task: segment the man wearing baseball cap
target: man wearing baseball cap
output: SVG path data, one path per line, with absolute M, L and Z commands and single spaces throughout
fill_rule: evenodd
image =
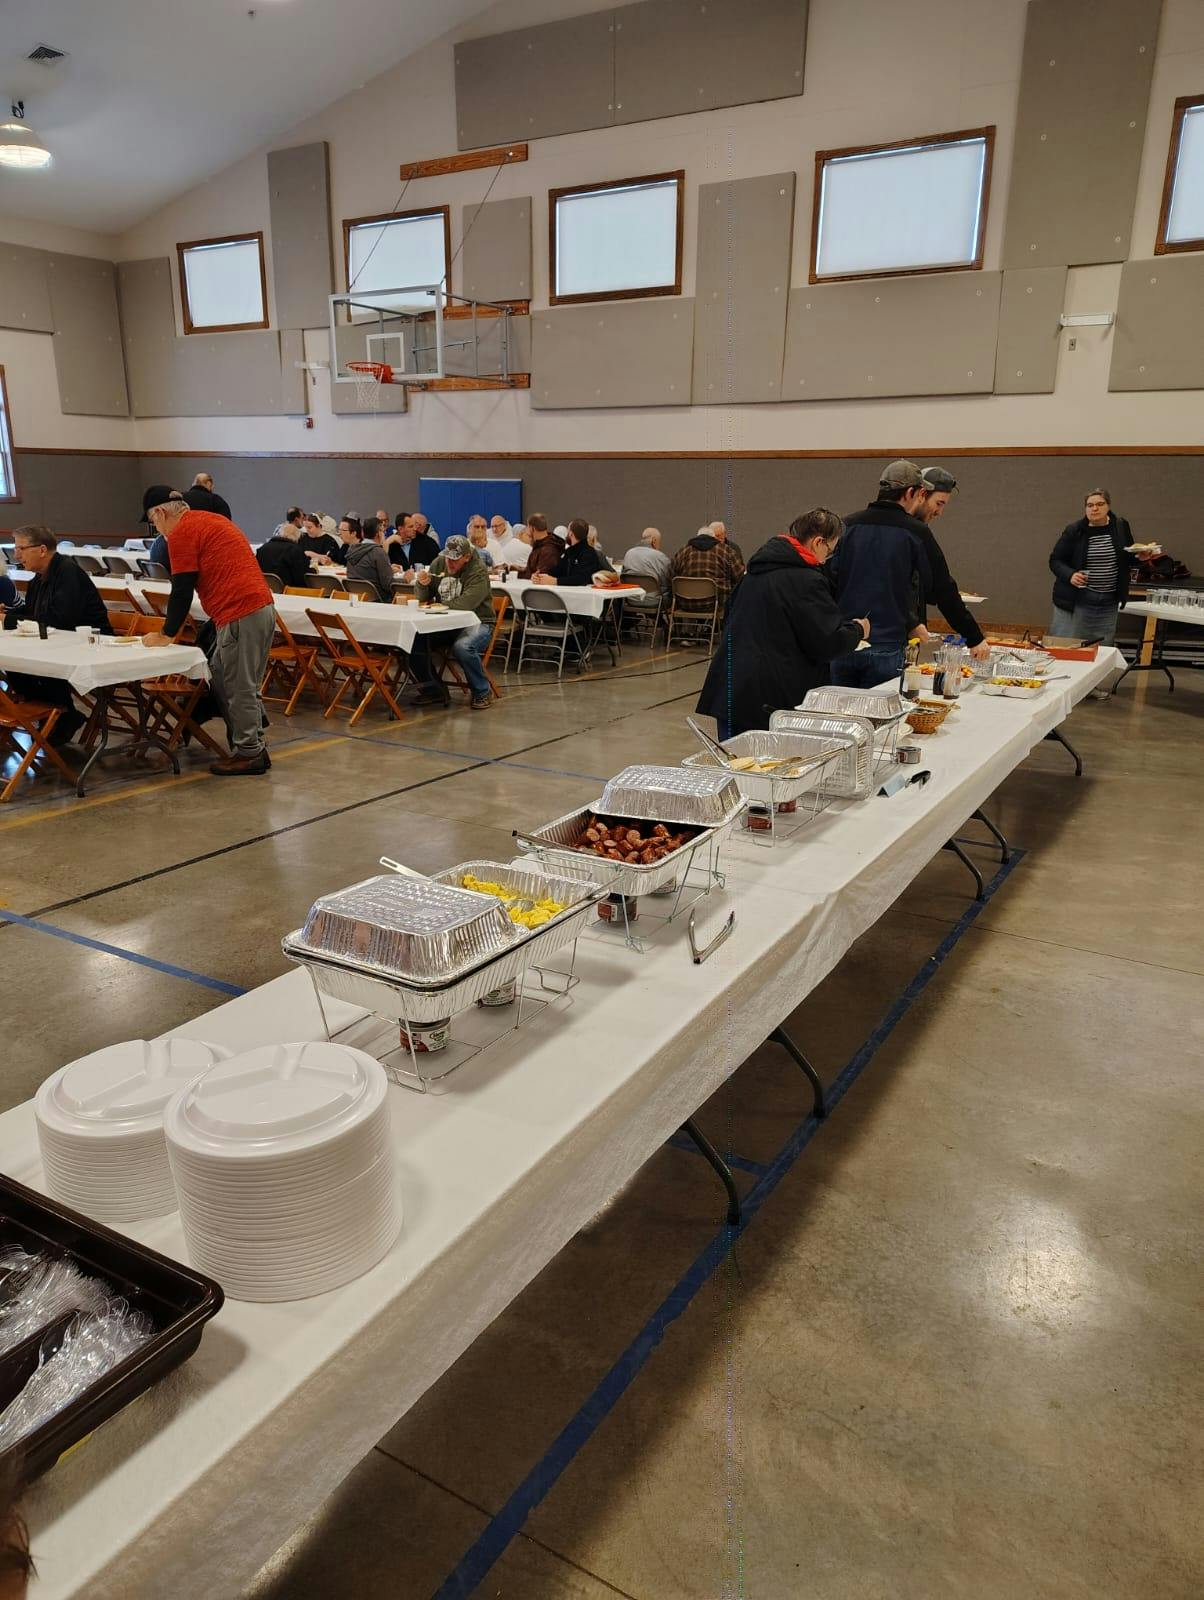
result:
M 483 668 L 482 657 L 492 635 L 494 624 L 493 600 L 488 571 L 468 537 L 453 534 L 427 570 L 417 574 L 416 582 L 420 603 L 438 600 L 453 609 L 476 612 L 478 624 L 458 633 L 452 646 L 452 654 L 462 670 L 471 690 L 471 710 L 486 709 L 494 699 L 492 686 Z M 410 658 L 416 676 L 425 671 L 420 694 L 422 702 L 446 698 L 446 691 L 438 682 L 419 649 Z
M 944 555 L 931 530 L 931 523 L 942 515 L 957 487 L 957 479 L 943 467 L 930 466 L 922 469 L 924 495 L 914 514 L 923 527 L 923 543 L 932 576 L 932 587 L 927 598 L 939 609 L 951 627 L 966 640 L 975 658 L 984 659 L 990 654 L 990 647 L 985 643 L 981 628 L 962 600 L 959 587 L 951 575 Z
M 923 543 L 925 530 L 914 514 L 924 495 L 924 484 L 918 465 L 905 459 L 891 462 L 882 472 L 877 498 L 864 509 L 845 517 L 846 531 L 830 564 L 834 569 L 836 599 L 846 618 L 869 617 L 872 642 L 869 648 L 836 658 L 831 664 L 831 681 L 836 684 L 854 687 L 873 687 L 902 672 L 905 645 L 912 630 L 922 623 L 932 578 Z

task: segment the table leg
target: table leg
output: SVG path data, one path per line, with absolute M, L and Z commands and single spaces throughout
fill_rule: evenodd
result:
M 692 1119 L 687 1119 L 682 1125 L 681 1131 L 687 1135 L 718 1175 L 727 1193 L 728 1200 L 727 1221 L 732 1228 L 739 1228 L 741 1221 L 741 1204 L 731 1170 L 715 1148 L 699 1129 Z
M 1145 624 L 1137 658 L 1138 664 L 1147 668 L 1152 662 L 1157 629 L 1158 618 L 1154 616 L 1148 616 L 1145 620 Z
M 76 783 L 77 797 L 83 798 L 85 794 L 85 784 L 89 771 L 107 747 L 109 736 L 109 710 L 113 695 L 112 688 L 100 688 L 95 693 L 94 698 L 98 712 L 99 740 L 78 774 Z
M 1059 743 L 1067 750 L 1074 760 L 1076 777 L 1081 777 L 1083 772 L 1083 762 L 1077 751 L 1064 736 L 1058 728 L 1047 733 L 1045 738 Z
M 971 874 L 976 882 L 976 889 L 975 900 L 982 901 L 985 897 L 985 884 L 981 872 L 955 839 L 950 839 L 941 847 L 955 854 Z
M 817 1120 L 821 1120 L 827 1115 L 823 1084 L 817 1071 L 782 1027 L 777 1027 L 768 1035 L 769 1041 L 779 1044 L 806 1075 L 811 1085 L 813 1093 L 813 1114 Z
M 1012 858 L 1009 844 L 1002 832 L 991 820 L 982 809 L 978 807 L 973 814 L 974 818 L 982 822 L 998 843 L 1000 850 L 1000 858 L 1001 864 L 1005 864 Z

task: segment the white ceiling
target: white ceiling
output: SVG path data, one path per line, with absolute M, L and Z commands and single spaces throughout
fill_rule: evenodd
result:
M 14 98 L 25 98 L 27 120 L 53 151 L 52 167 L 35 173 L 0 169 L 0 214 L 109 233 L 121 232 L 175 196 L 296 125 L 482 10 L 482 0 L 0 0 L 0 111 Z M 47 69 L 24 59 L 38 43 L 66 51 L 68 58 Z

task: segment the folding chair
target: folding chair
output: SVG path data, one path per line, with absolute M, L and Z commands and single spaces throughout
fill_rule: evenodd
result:
M 283 593 L 287 595 L 309 598 L 329 598 L 329 592 L 321 588 L 311 587 L 285 586 Z
M 343 580 L 342 588 L 348 596 L 357 595 L 363 600 L 376 603 L 387 603 L 386 597 L 382 596 L 375 583 L 368 580 L 351 578 Z
M 323 686 L 330 687 L 330 675 L 321 673 L 318 667 L 320 652 L 318 645 L 298 642 L 279 612 L 276 619 L 276 634 L 269 653 L 268 667 L 261 688 L 261 699 L 284 702 L 284 716 L 291 716 L 307 683 L 312 688 L 325 707 L 329 700 Z M 270 695 L 269 690 L 273 684 L 279 684 L 282 693 Z
M 661 624 L 664 610 L 664 595 L 658 580 L 642 577 L 634 577 L 629 580 L 638 584 L 644 591 L 644 598 L 628 597 L 625 603 L 631 613 L 641 624 L 651 616 L 651 637 L 654 642 Z
M 263 577 L 269 589 L 274 593 L 284 593 L 284 583 L 282 578 L 278 574 L 269 572 L 264 572 Z
M 168 674 L 144 681 L 139 686 L 148 704 L 147 727 L 151 735 L 160 741 L 167 753 L 173 753 L 180 744 L 191 739 L 222 758 L 228 753 L 194 718 L 196 707 L 209 688 L 207 680 L 193 680 L 182 674 Z M 158 631 L 159 617 L 134 617 L 128 632 L 132 637 Z M 140 724 L 134 726 L 140 732 Z
M 64 708 L 34 701 L 18 701 L 11 696 L 5 687 L 0 687 L 0 743 L 22 759 L 0 793 L 0 803 L 8 802 L 22 776 L 36 763 L 49 762 L 74 786 L 76 777 L 59 753 L 49 741 Z M 23 734 L 29 739 L 28 748 L 22 750 L 19 734 Z
M 325 575 L 320 572 L 314 576 L 318 587 L 317 593 L 323 597 L 330 597 L 334 592 L 343 590 L 345 580 L 335 575 Z
M 115 635 L 129 635 L 134 631 L 133 626 L 138 619 L 140 614 L 132 610 L 117 610 L 107 606 L 107 617 Z
M 92 576 L 104 575 L 107 569 L 98 558 L 85 554 L 76 554 L 69 552 L 76 563 L 84 572 Z
M 707 650 L 713 652 L 715 636 L 718 627 L 720 606 L 718 586 L 714 579 L 678 577 L 672 580 L 672 598 L 668 619 L 667 647 L 671 647 L 675 628 L 682 633 L 688 633 L 698 629 L 707 633 Z M 696 610 L 679 607 L 679 601 L 706 601 L 706 606 Z
M 520 674 L 528 653 L 535 657 L 556 659 L 558 678 L 562 676 L 564 661 L 570 638 L 579 656 L 583 654 L 584 648 L 564 598 L 552 587 L 533 587 L 524 592 L 523 599 L 525 618 L 517 670 Z
M 376 694 L 380 693 L 395 720 L 404 720 L 404 713 L 395 696 L 409 673 L 404 657 L 384 650 L 366 649 L 352 632 L 345 617 L 337 613 L 323 613 L 307 608 L 306 614 L 319 636 L 329 664 L 331 685 L 341 673 L 342 681 L 324 711 L 324 717 L 329 718 L 339 707 L 348 690 L 363 694 L 350 718 L 349 726 L 355 726 Z
M 104 555 L 103 560 L 105 569 L 115 577 L 126 578 L 130 575 L 129 565 L 126 561 L 118 557 L 110 555 Z
M 500 698 L 501 692 L 488 666 L 501 628 L 501 624 L 509 604 L 509 596 L 493 596 L 492 601 L 494 613 L 494 620 L 492 632 L 486 648 L 481 657 L 481 665 L 495 697 Z M 457 686 L 471 697 L 472 691 L 465 675 L 453 653 L 449 647 L 447 654 L 446 669 L 451 675 Z
M 151 591 L 143 590 L 142 599 L 148 609 L 147 616 L 155 619 L 158 626 L 162 625 L 162 620 L 166 617 L 170 596 Z M 190 619 L 185 621 L 176 637 L 178 642 L 190 643 L 195 641 L 196 633 L 195 625 Z M 143 628 L 135 631 L 143 632 L 154 631 L 154 629 Z
M 171 575 L 168 569 L 161 564 L 150 560 L 138 559 L 138 565 L 142 573 L 147 579 L 159 581 L 169 580 Z

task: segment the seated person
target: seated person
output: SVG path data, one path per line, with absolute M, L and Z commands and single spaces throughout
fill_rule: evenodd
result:
M 336 531 L 339 542 L 339 562 L 345 564 L 348 551 L 351 546 L 353 533 L 356 540 L 362 538 L 362 524 L 359 518 L 352 513 L 348 513 L 340 520 Z
M 316 556 L 320 566 L 335 563 L 341 560 L 343 547 L 339 540 L 325 530 L 323 519 L 316 514 L 306 514 L 304 521 L 304 528 L 299 541 L 299 547 L 308 555 Z
M 706 525 L 673 556 L 670 565 L 670 580 L 681 577 L 710 579 L 717 584 L 720 615 L 725 613 L 735 586 L 744 574 L 743 562 L 726 543 L 726 533 L 715 533 L 711 525 Z M 680 611 L 709 611 L 709 604 L 703 600 L 680 600 L 675 603 Z
M 494 566 L 494 558 L 489 547 L 489 536 L 483 519 L 474 518 L 469 524 L 467 535 L 469 541 L 488 570 Z
M 439 554 L 439 544 L 427 530 L 429 525 L 421 513 L 398 512 L 394 536 L 388 546 L 388 555 L 391 564 L 407 572 L 419 567 L 429 567 Z
M 499 519 L 494 518 L 495 529 L 490 546 L 496 565 L 513 569 L 519 573 L 524 569 L 531 553 L 531 536 L 525 524 L 505 525 L 506 531 L 499 540 L 495 527 Z
M 661 535 L 658 529 L 650 527 L 643 531 L 640 544 L 627 551 L 622 560 L 622 571 L 624 579 L 631 578 L 645 579 L 657 583 L 663 596 L 667 598 L 670 592 L 670 559 L 661 548 Z
M 830 661 L 855 649 L 869 633 L 869 619 L 846 620 L 837 604 L 823 568 L 836 548 L 845 527 L 837 514 L 820 507 L 795 519 L 787 533 L 772 539 L 753 555 L 746 575 L 734 595 L 722 642 L 711 662 L 696 710 L 716 718 L 721 741 L 751 729 L 765 729 L 773 711 L 798 706 L 810 689 L 828 682 Z
M 19 602 L 18 592 L 12 580 L 4 573 L 0 573 L 0 609 L 6 610 L 18 606 Z
M 568 526 L 569 543 L 557 565 L 550 571 L 536 576 L 533 581 L 540 584 L 555 584 L 573 586 L 590 586 L 595 573 L 607 573 L 613 581 L 615 575 L 603 556 L 589 541 L 589 525 L 582 519 L 574 519 Z
M 311 569 L 307 554 L 301 546 L 301 523 L 294 523 L 290 518 L 255 553 L 261 571 L 276 575 L 286 586 L 305 587 L 309 581 Z
M 479 553 L 466 536 L 452 536 L 428 571 L 418 574 L 417 582 L 420 601 L 429 602 L 437 599 L 451 609 L 476 612 L 478 624 L 457 634 L 451 650 L 470 686 L 472 709 L 486 709 L 493 701 L 493 691 L 482 665 L 482 657 L 492 636 L 495 618 L 488 574 Z M 435 678 L 430 665 L 429 651 L 418 648 L 427 642 L 420 634 L 411 657 L 411 665 L 420 682 L 419 703 L 447 700 L 447 690 Z
M 345 518 L 344 522 L 349 536 L 346 551 L 346 574 L 348 579 L 365 580 L 373 585 L 382 601 L 388 602 L 392 597 L 393 571 L 383 546 L 383 536 L 376 518 L 368 518 L 361 528 L 354 518 Z
M 375 513 L 376 519 L 380 525 L 386 542 L 391 539 L 395 531 L 394 526 L 390 524 L 387 511 L 382 508 L 378 508 Z
M 12 607 L 4 606 L 4 628 L 13 630 L 19 620 L 32 620 L 51 628 L 69 630 L 88 625 L 107 635 L 113 632 L 103 600 L 90 577 L 72 558 L 57 553 L 57 541 L 51 530 L 37 525 L 14 529 L 15 563 L 34 574 L 24 597 Z M 64 707 L 51 740 L 56 744 L 68 743 L 86 720 L 74 705 L 69 684 L 63 679 L 9 672 L 5 674 L 10 691 L 18 698 Z
M 556 535 L 549 532 L 546 519 L 542 514 L 532 514 L 527 521 L 531 544 L 527 560 L 520 575 L 523 579 L 533 580 L 540 574 L 551 572 L 558 564 L 564 552 L 564 542 Z

